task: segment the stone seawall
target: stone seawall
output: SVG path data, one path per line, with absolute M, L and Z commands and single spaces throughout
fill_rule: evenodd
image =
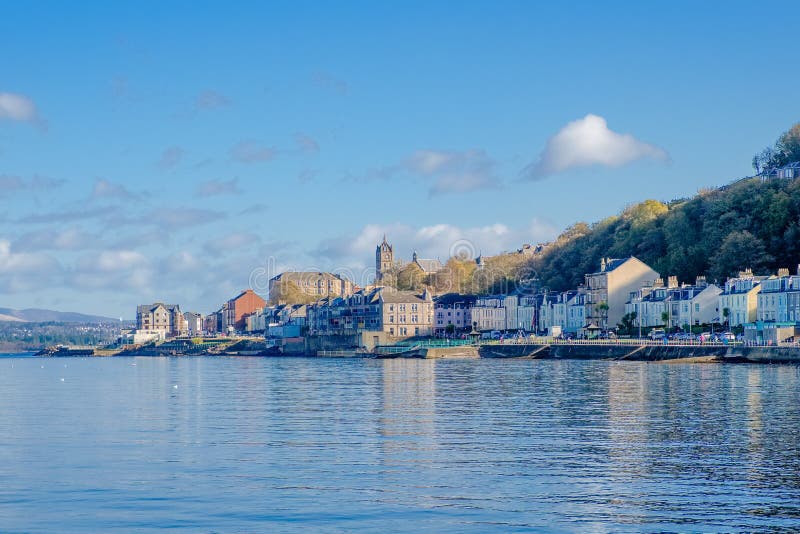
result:
M 425 358 L 430 359 L 476 359 L 480 357 L 478 349 L 476 346 L 464 345 L 465 346 L 453 347 L 429 348 L 425 350 Z
M 309 336 L 305 337 L 304 344 L 301 346 L 292 347 L 293 351 L 286 354 L 315 356 L 318 351 L 335 351 L 354 350 L 359 348 L 361 344 L 360 336 L 356 335 L 334 335 L 329 336 Z
M 644 361 L 654 361 L 701 358 L 712 358 L 720 361 L 770 363 L 800 363 L 800 347 L 731 347 L 723 345 L 635 345 L 611 343 L 607 344 L 570 344 L 536 345 L 530 344 L 516 345 L 488 344 L 477 347 L 481 358 L 594 359 Z
M 740 361 L 758 363 L 800 363 L 800 347 L 737 347 L 729 350 L 725 357 L 725 361 Z
M 643 361 L 655 361 L 685 358 L 707 357 L 712 356 L 720 358 L 724 357 L 729 349 L 724 346 L 704 346 L 700 345 L 694 346 L 646 345 L 618 345 L 614 344 L 604 345 L 551 345 L 550 354 L 552 358 L 565 359 L 605 359 Z

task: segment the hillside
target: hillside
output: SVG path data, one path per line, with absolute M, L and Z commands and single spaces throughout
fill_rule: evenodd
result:
M 99 323 L 118 322 L 118 319 L 72 312 L 61 312 L 52 310 L 31 308 L 22 310 L 17 310 L 9 308 L 0 308 L 0 321 L 15 321 L 34 322 L 38 323 L 45 322 L 76 323 Z
M 667 203 L 650 200 L 631 206 L 618 215 L 610 217 L 594 224 L 578 223 L 570 227 L 539 257 L 533 260 L 531 268 L 537 272 L 542 287 L 557 291 L 572 288 L 583 282 L 585 273 L 597 271 L 601 257 L 623 258 L 633 255 L 647 263 L 664 276 L 676 275 L 681 282 L 692 282 L 699 274 L 720 282 L 746 268 L 752 268 L 757 275 L 773 273 L 782 266 L 794 272 L 800 262 L 800 180 L 773 177 L 763 180 L 758 176 L 739 180 L 721 188 L 700 191 L 696 196 Z M 796 124 L 780 136 L 773 147 L 764 150 L 753 158 L 753 166 L 759 172 L 800 160 L 800 124 Z
M 617 216 L 610 217 L 590 226 L 584 223 L 574 224 L 533 264 L 542 285 L 554 290 L 572 288 L 583 282 L 585 273 L 597 271 L 601 257 L 626 257 L 634 255 L 664 275 L 676 275 L 680 281 L 692 282 L 697 275 L 706 275 L 711 280 L 721 281 L 745 268 L 752 268 L 757 275 L 771 273 L 781 266 L 794 271 L 800 261 L 800 181 L 796 180 L 748 178 L 718 189 L 703 191 L 693 198 L 664 203 L 652 199 L 630 207 Z

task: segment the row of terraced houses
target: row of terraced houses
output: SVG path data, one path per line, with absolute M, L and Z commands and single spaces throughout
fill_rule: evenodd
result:
M 245 290 L 223 304 L 219 310 L 204 317 L 197 313 L 182 313 L 178 305 L 158 303 L 139 306 L 137 310 L 137 340 L 185 335 L 246 333 L 276 338 L 299 338 L 303 336 L 368 335 L 378 334 L 381 342 L 420 336 L 463 335 L 470 332 L 570 333 L 582 337 L 591 337 L 625 322 L 641 332 L 657 327 L 688 329 L 692 326 L 714 324 L 743 328 L 750 338 L 779 341 L 794 335 L 796 325 L 800 323 L 800 266 L 796 275 L 783 268 L 773 276 L 757 276 L 747 269 L 719 286 L 700 277 L 690 283 L 679 283 L 673 275 L 666 278 L 635 257 L 619 259 L 603 258 L 596 272 L 586 274 L 582 285 L 572 290 L 557 292 L 539 289 L 532 292 L 497 295 L 432 294 L 428 289 L 418 292 L 402 291 L 380 284 L 383 273 L 394 264 L 393 251 L 385 239 L 376 248 L 376 284 L 362 288 L 338 274 L 319 272 L 283 272 L 269 281 L 272 297 L 278 285 L 289 282 L 316 302 L 309 304 L 284 303 L 273 297 L 272 306 L 252 290 Z M 419 259 L 415 253 L 412 260 L 428 273 L 442 268 L 441 261 Z

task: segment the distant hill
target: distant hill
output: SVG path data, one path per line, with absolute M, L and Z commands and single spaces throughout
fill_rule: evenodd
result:
M 17 310 L 9 308 L 0 308 L 0 321 L 13 322 L 53 322 L 76 323 L 99 323 L 118 322 L 118 319 L 72 312 L 65 312 L 43 309 L 37 309 L 33 308 L 21 310 Z

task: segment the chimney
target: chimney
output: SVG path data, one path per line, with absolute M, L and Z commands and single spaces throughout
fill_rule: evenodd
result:
M 751 278 L 753 277 L 752 268 L 748 268 L 744 270 L 739 272 L 739 278 Z
M 678 287 L 678 283 L 677 276 L 669 276 L 668 278 L 667 287 L 671 289 L 673 288 L 677 288 Z
M 708 284 L 705 276 L 697 276 L 695 285 L 699 287 L 706 287 Z
M 606 270 L 606 260 L 604 256 L 603 258 L 601 258 L 600 270 L 601 272 L 605 272 Z
M 789 269 L 787 268 L 779 268 L 777 273 L 778 277 L 788 277 L 789 275 Z
M 664 282 L 663 278 L 658 277 L 653 283 L 653 287 L 658 288 L 664 287 Z

